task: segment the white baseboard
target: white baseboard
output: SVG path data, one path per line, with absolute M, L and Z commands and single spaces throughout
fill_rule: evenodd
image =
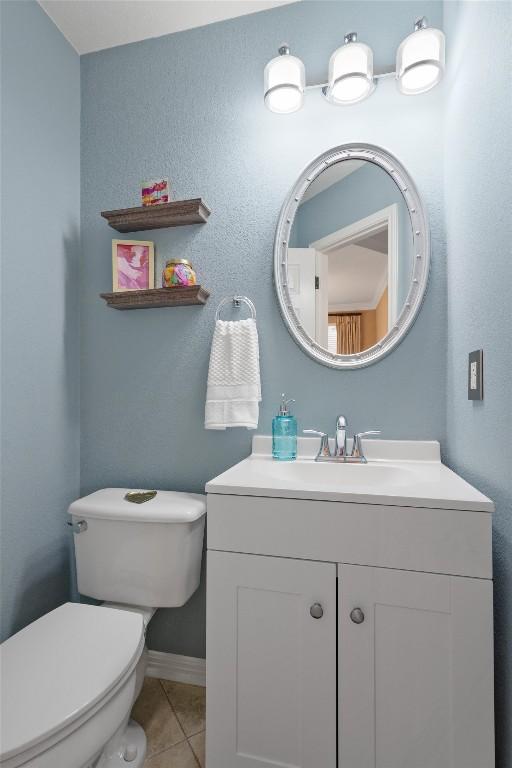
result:
M 206 660 L 204 659 L 150 650 L 147 650 L 147 663 L 146 676 L 201 686 L 206 687 Z

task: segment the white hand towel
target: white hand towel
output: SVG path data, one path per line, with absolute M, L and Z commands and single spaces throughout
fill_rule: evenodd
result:
M 205 412 L 205 429 L 214 429 L 221 430 L 230 427 L 245 427 L 249 429 L 257 429 L 261 396 L 258 336 L 255 319 L 247 319 L 238 321 L 216 321 L 212 343 L 209 367 Z

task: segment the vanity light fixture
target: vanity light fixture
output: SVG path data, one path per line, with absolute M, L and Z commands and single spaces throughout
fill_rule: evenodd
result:
M 265 92 L 264 99 L 267 106 L 271 111 L 282 114 L 294 112 L 301 108 L 303 103 L 305 86 L 305 71 L 303 62 L 298 58 L 290 54 L 290 47 L 284 43 L 279 49 L 279 55 L 268 62 L 264 71 L 264 84 Z
M 414 32 L 405 39 L 398 48 L 396 64 L 396 74 L 400 92 L 409 95 L 413 95 L 425 92 L 434 87 L 441 79 L 443 75 L 445 62 L 445 37 L 442 31 L 428 27 L 426 16 L 415 21 Z
M 370 47 L 363 43 L 357 42 L 357 33 L 353 32 L 346 35 L 344 39 L 344 45 L 337 49 L 330 57 L 328 83 L 325 93 L 327 100 L 335 104 L 353 104 L 366 98 L 375 88 L 373 73 L 373 53 Z
M 299 110 L 303 104 L 305 90 L 321 89 L 324 96 L 330 103 L 337 105 L 351 105 L 363 100 L 371 94 L 381 78 L 395 76 L 400 91 L 407 95 L 414 95 L 428 91 L 440 82 L 444 73 L 445 53 L 445 36 L 441 30 L 428 27 L 426 16 L 416 20 L 413 33 L 403 40 L 398 49 L 396 60 L 396 71 L 390 68 L 377 74 L 373 73 L 373 50 L 367 45 L 357 41 L 357 33 L 352 32 L 345 35 L 344 42 L 330 57 L 327 83 L 306 85 L 304 64 L 299 58 L 291 55 L 289 45 L 283 44 L 279 49 L 279 55 L 268 62 L 264 71 L 264 98 L 266 106 L 273 112 L 284 114 Z

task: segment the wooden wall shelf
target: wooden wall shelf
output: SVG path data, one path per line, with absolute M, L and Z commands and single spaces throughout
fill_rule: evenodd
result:
M 107 302 L 108 306 L 121 310 L 192 305 L 205 305 L 210 293 L 200 285 L 194 286 L 150 289 L 146 290 L 137 290 L 109 293 L 101 293 L 100 296 Z
M 199 223 L 205 223 L 210 214 L 210 209 L 200 197 L 196 199 L 184 200 L 150 206 L 145 206 L 101 212 L 101 216 L 107 219 L 109 225 L 118 232 L 123 233 L 187 225 Z

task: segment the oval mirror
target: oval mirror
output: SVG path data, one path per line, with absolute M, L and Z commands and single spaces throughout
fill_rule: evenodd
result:
M 414 322 L 425 294 L 429 269 L 429 234 L 426 214 L 414 184 L 401 164 L 389 153 L 375 146 L 359 144 L 340 146 L 325 153 L 312 162 L 301 175 L 284 203 L 278 224 L 274 252 L 274 271 L 276 288 L 283 318 L 292 336 L 305 352 L 319 362 L 335 368 L 355 368 L 369 365 L 389 353 L 403 338 Z

